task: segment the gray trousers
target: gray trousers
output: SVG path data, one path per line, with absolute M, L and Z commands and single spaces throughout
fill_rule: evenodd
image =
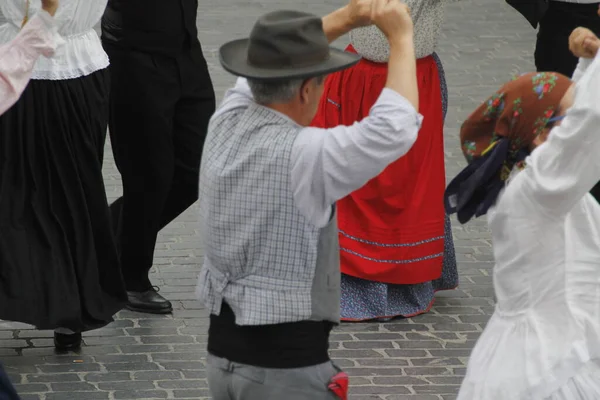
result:
M 209 354 L 207 360 L 208 383 L 213 400 L 335 400 L 339 398 L 328 389 L 329 380 L 341 371 L 331 362 L 310 367 L 291 369 L 274 369 L 257 367 L 231 362 L 225 359 L 215 357 Z

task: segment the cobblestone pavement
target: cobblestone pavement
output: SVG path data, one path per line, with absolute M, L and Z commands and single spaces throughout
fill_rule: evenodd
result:
M 12 324 L 0 324 L 0 355 L 24 400 L 99 399 L 195 399 L 208 398 L 204 359 L 208 314 L 194 298 L 194 287 L 202 256 L 202 244 L 197 232 L 197 214 L 195 206 L 162 232 L 157 248 L 152 280 L 175 305 L 173 316 L 151 316 L 123 311 L 109 327 L 85 335 L 85 346 L 79 354 L 55 355 L 52 346 L 51 332 L 38 332 L 29 327 Z M 344 324 L 332 334 L 331 355 L 351 376 L 351 399 L 420 400 L 454 400 L 465 370 L 470 350 L 493 310 L 492 277 L 492 253 L 485 221 L 481 220 L 462 227 L 455 223 L 454 230 L 461 276 L 460 290 L 439 294 L 436 304 L 428 315 L 386 323 Z M 439 52 L 445 65 L 450 91 L 450 105 L 446 133 L 447 176 L 454 176 L 464 163 L 458 148 L 457 131 L 461 121 L 476 105 L 513 74 L 534 69 L 531 62 L 535 33 L 522 18 L 500 0 L 466 0 L 448 6 L 447 19 Z M 256 18 L 270 9 L 293 8 L 325 13 L 342 4 L 342 0 L 308 0 L 301 5 L 291 0 L 202 0 L 199 18 L 200 35 L 219 97 L 234 80 L 218 66 L 217 47 L 224 41 L 247 34 Z M 120 192 L 120 181 L 108 150 L 105 173 L 110 200 L 116 198 Z

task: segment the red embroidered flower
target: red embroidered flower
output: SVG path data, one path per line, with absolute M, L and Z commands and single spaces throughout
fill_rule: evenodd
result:
M 545 117 L 548 118 L 552 117 L 553 113 L 554 113 L 553 110 L 548 110 L 547 112 L 546 110 Z
M 547 93 L 549 91 L 550 87 L 550 86 L 547 82 L 545 85 L 544 83 L 543 89 L 543 93 Z
M 518 111 L 514 111 L 513 116 L 515 118 L 519 116 L 519 112 Z
M 497 98 L 492 102 L 492 106 L 495 107 L 496 107 L 500 104 L 500 100 L 501 99 Z

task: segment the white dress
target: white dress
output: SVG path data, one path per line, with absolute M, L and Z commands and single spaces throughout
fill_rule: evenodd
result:
M 31 79 L 50 80 L 61 80 L 72 79 L 89 75 L 109 66 L 109 60 L 107 55 L 104 51 L 99 37 L 94 28 L 101 18 L 107 5 L 108 0 L 60 0 L 60 5 L 54 17 L 60 35 L 64 38 L 65 42 L 56 52 L 52 58 L 40 57 L 36 63 Z M 27 9 L 27 0 L 0 0 L 0 45 L 8 42 L 14 39 L 20 31 Z M 29 16 L 33 17 L 41 8 L 41 0 L 30 0 Z
M 473 350 L 458 400 L 600 400 L 600 206 L 588 192 L 600 178 L 600 56 L 593 60 L 582 60 L 574 78 L 578 78 L 575 103 L 561 124 L 552 130 L 546 143 L 538 147 L 527 160 L 527 166 L 511 180 L 489 216 L 495 255 L 494 284 L 497 300 L 496 310 Z

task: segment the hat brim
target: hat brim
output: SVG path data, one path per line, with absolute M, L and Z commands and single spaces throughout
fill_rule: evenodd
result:
M 220 48 L 220 61 L 224 69 L 237 76 L 253 79 L 264 80 L 274 80 L 306 78 L 328 74 L 345 69 L 355 64 L 362 58 L 356 54 L 350 53 L 330 47 L 330 57 L 322 62 L 311 66 L 270 69 L 257 67 L 249 64 L 247 60 L 247 55 L 249 39 L 239 39 L 227 43 Z

